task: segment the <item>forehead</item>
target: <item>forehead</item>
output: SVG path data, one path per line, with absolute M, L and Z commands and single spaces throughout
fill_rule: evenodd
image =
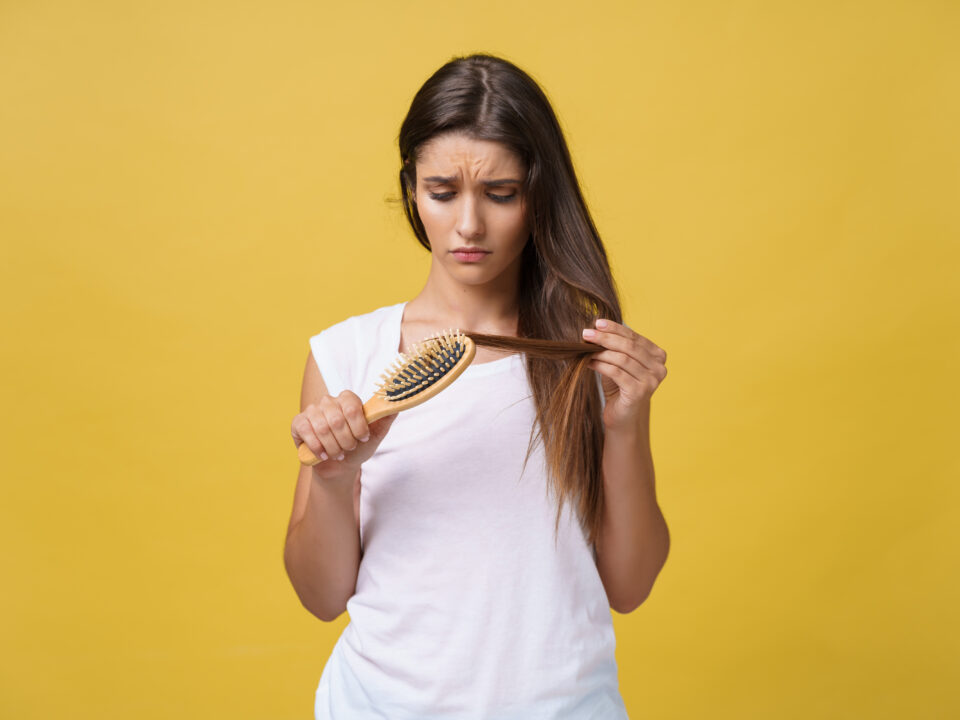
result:
M 416 164 L 430 175 L 433 170 L 443 174 L 454 174 L 462 169 L 472 174 L 480 173 L 485 174 L 495 172 L 520 172 L 524 169 L 520 158 L 505 145 L 494 141 L 476 139 L 459 133 L 447 133 L 433 138 L 425 143 Z

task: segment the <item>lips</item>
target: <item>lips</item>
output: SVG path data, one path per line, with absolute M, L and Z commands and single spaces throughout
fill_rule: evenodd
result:
M 478 248 L 462 247 L 451 251 L 455 259 L 462 263 L 473 263 L 482 261 L 489 252 Z

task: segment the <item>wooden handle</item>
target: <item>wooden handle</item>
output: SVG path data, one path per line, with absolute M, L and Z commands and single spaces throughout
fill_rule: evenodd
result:
M 320 460 L 309 448 L 306 443 L 301 443 L 298 447 L 298 457 L 301 463 L 312 466 L 318 464 Z

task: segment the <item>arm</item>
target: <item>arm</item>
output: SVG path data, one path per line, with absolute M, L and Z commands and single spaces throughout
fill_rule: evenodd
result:
M 657 576 L 666 562 L 670 541 L 667 525 L 656 498 L 654 472 L 649 436 L 651 395 L 666 375 L 666 353 L 652 342 L 623 325 L 607 320 L 597 320 L 597 330 L 585 329 L 583 338 L 607 348 L 595 354 L 589 365 L 600 373 L 606 401 L 603 412 L 605 438 L 602 465 L 604 498 L 601 526 L 596 541 L 597 567 L 612 609 L 620 613 L 631 613 L 648 597 Z
M 658 575 L 666 561 L 670 542 L 667 524 L 656 499 L 653 462 L 649 442 L 649 419 L 632 431 L 606 430 L 602 463 L 604 490 L 603 520 L 596 544 L 598 569 L 612 608 L 620 613 L 631 613 L 647 598 Z
M 286 571 L 303 606 L 322 621 L 333 621 L 346 609 L 346 602 L 354 592 L 360 559 L 360 545 L 358 512 L 360 471 L 329 460 L 314 466 L 300 465 L 293 507 L 285 541 L 284 560 Z M 311 353 L 307 359 L 301 394 L 301 413 L 309 405 L 318 403 L 328 392 Z M 331 470 L 341 472 L 332 475 Z

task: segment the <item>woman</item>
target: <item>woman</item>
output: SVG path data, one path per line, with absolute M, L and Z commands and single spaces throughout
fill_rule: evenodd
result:
M 666 559 L 670 535 L 656 499 L 649 441 L 650 396 L 666 373 L 664 351 L 622 323 L 619 303 L 603 247 L 580 192 L 563 134 L 545 95 L 527 74 L 502 58 L 479 54 L 454 59 L 439 69 L 417 93 L 400 130 L 400 186 L 407 219 L 433 261 L 423 289 L 413 299 L 345 319 L 311 338 L 299 413 L 291 424 L 295 446 L 305 442 L 322 462 L 301 467 L 285 547 L 286 570 L 305 608 L 328 622 L 347 610 L 351 619 L 326 663 L 316 694 L 315 718 L 517 718 L 626 718 L 618 683 L 610 608 L 629 613 L 645 599 Z M 414 342 L 447 328 L 465 329 L 478 343 L 476 359 L 450 386 L 420 406 L 367 424 L 361 411 L 390 361 Z

